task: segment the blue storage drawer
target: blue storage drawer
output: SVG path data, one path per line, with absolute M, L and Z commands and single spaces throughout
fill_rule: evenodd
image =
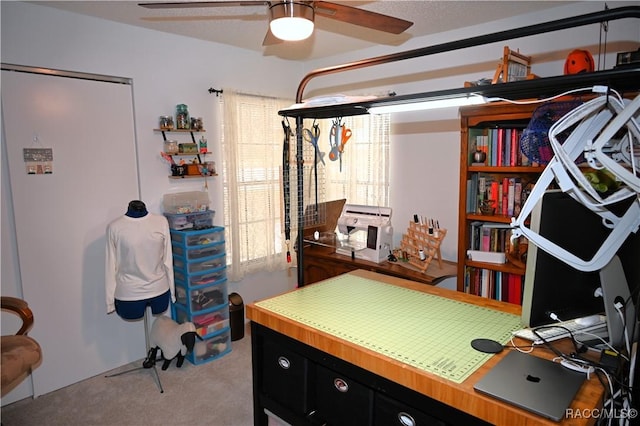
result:
M 197 339 L 193 351 L 185 357 L 193 364 L 196 365 L 212 361 L 223 356 L 231 352 L 231 348 L 230 327 L 219 331 L 215 334 L 205 337 L 203 341 Z
M 181 305 L 173 304 L 172 307 L 172 315 L 174 320 L 179 323 L 192 322 L 196 328 L 196 332 L 202 337 L 213 334 L 222 329 L 229 327 L 229 312 L 228 305 L 214 311 L 201 314 L 191 315 Z
M 194 231 L 171 231 L 171 239 L 174 244 L 189 248 L 190 247 L 194 247 L 216 243 L 223 242 L 225 237 L 225 229 L 222 227 L 213 227 L 213 228 Z
M 184 283 L 189 287 L 194 287 L 211 284 L 214 284 L 226 279 L 226 266 L 222 266 L 214 269 L 209 269 L 204 272 L 195 271 L 197 272 L 195 274 L 189 273 L 185 273 L 184 270 L 180 270 L 174 269 L 174 280 Z M 223 256 L 222 260 L 224 260 Z
M 228 306 L 228 299 L 226 278 L 218 283 L 211 285 L 207 285 L 195 287 L 189 287 L 180 281 L 175 281 L 175 288 L 176 304 L 181 306 L 186 310 L 188 314 L 210 312 L 224 306 Z
M 226 267 L 226 256 L 222 254 L 213 257 L 192 261 L 188 261 L 180 257 L 174 256 L 173 258 L 174 272 L 188 275 L 201 273 L 219 269 L 219 268 Z
M 220 255 L 225 253 L 225 243 L 225 241 L 202 245 L 195 247 L 186 247 L 172 243 L 172 249 L 174 257 L 180 257 L 188 261 L 204 259 Z

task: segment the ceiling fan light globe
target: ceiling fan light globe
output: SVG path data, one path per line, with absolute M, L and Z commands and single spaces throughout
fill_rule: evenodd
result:
M 271 31 L 276 38 L 287 41 L 299 41 L 308 38 L 312 34 L 314 27 L 314 23 L 304 18 L 290 17 L 285 18 L 280 18 L 271 21 L 270 26 Z
M 281 2 L 272 4 L 269 9 L 271 18 L 270 23 L 270 29 L 273 35 L 278 38 L 287 41 L 297 41 L 306 39 L 313 33 L 314 27 L 314 9 L 310 5 L 289 0 L 290 1 Z

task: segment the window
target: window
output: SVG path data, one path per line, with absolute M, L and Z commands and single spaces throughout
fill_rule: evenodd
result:
M 241 280 L 246 274 L 262 271 L 272 271 L 287 268 L 286 253 L 288 248 L 284 237 L 283 164 L 283 120 L 277 112 L 290 105 L 293 101 L 238 93 L 224 89 L 223 104 L 222 170 L 228 276 L 231 281 Z M 324 154 L 325 165 L 319 163 L 317 192 L 313 167 L 314 149 L 310 143 L 304 141 L 304 205 L 315 203 L 317 193 L 318 202 L 343 198 L 354 204 L 367 204 L 387 206 L 389 197 L 389 115 L 350 117 L 342 120 L 353 132 L 342 157 L 342 172 L 338 163 L 328 160 L 331 120 L 322 120 L 319 148 Z M 293 246 L 297 230 L 297 191 L 295 187 L 297 174 L 295 166 L 296 144 L 294 136 L 290 141 L 291 148 L 289 181 L 291 189 L 291 253 L 294 258 Z M 311 128 L 312 122 L 308 119 L 304 126 Z M 289 124 L 295 133 L 295 120 Z
M 386 115 L 366 115 L 342 118 L 343 123 L 354 133 L 346 144 L 342 158 L 342 172 L 339 165 L 333 164 L 327 159 L 326 176 L 326 200 L 332 200 L 344 198 L 351 204 L 356 204 L 380 206 L 388 206 L 389 200 L 389 150 L 390 116 Z M 331 120 L 324 120 L 326 129 L 320 139 L 326 143 L 331 127 Z

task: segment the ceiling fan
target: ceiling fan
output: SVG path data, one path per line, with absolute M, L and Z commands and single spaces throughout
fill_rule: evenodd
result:
M 283 41 L 296 41 L 308 38 L 313 33 L 315 15 L 376 30 L 394 34 L 400 34 L 410 27 L 414 23 L 402 19 L 346 5 L 325 1 L 311 1 L 289 0 L 270 1 L 259 0 L 255 1 L 213 1 L 137 3 L 141 7 L 153 9 L 207 8 L 212 7 L 247 6 L 258 6 L 263 5 L 268 7 L 270 18 L 269 30 L 262 45 L 268 45 Z

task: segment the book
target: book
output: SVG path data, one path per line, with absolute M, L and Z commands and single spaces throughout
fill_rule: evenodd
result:
M 511 144 L 509 140 L 505 140 L 503 144 L 504 145 L 503 154 L 503 164 L 504 166 L 508 166 L 510 165 L 511 151 Z
M 499 197 L 499 186 L 500 186 L 498 182 L 494 180 L 495 181 L 491 181 L 489 189 L 489 195 L 488 199 L 494 201 L 494 203 L 493 207 L 497 209 L 498 205 Z
M 468 198 L 467 213 L 474 213 L 477 211 L 478 201 L 478 174 L 473 174 L 468 184 L 468 188 L 467 195 Z
M 495 165 L 499 166 L 503 166 L 504 160 L 503 161 L 504 151 L 504 134 L 503 129 L 494 129 L 496 134 L 497 144 L 496 150 L 497 156 Z
M 484 222 L 475 221 L 470 224 L 470 248 L 473 250 L 480 250 L 481 233 L 481 229 Z
M 512 129 L 510 136 L 510 140 L 509 142 L 511 146 L 510 151 L 511 155 L 510 160 L 509 166 L 517 166 L 518 164 L 519 145 L 517 136 L 518 134 L 517 129 Z
M 483 226 L 482 225 L 481 231 L 481 235 L 480 250 L 488 252 L 489 250 L 490 252 L 491 244 L 491 228 Z
M 509 182 L 509 178 L 505 177 L 502 182 L 502 204 L 500 214 L 507 216 L 508 214 L 508 200 Z
M 491 149 L 491 162 L 487 164 L 492 166 L 496 166 L 497 164 L 498 153 L 495 129 L 490 129 L 489 133 L 486 137 L 488 138 Z
M 481 290 L 480 295 L 484 297 L 489 297 L 490 280 L 491 272 L 491 271 L 486 269 L 482 269 L 481 288 Z
M 522 206 L 522 182 L 518 179 L 515 184 L 514 199 L 514 216 L 516 217 L 520 214 Z
M 514 213 L 515 191 L 515 186 L 516 178 L 509 178 L 508 181 L 507 205 L 507 215 L 512 217 Z
M 511 139 L 512 129 L 508 128 L 510 129 L 505 129 L 504 144 L 509 144 L 511 143 Z M 503 159 L 503 166 L 509 166 L 511 165 L 510 160 L 510 156 L 507 156 L 507 157 Z M 510 147 L 508 151 L 512 153 L 512 147 Z
M 515 304 L 522 304 L 522 276 L 515 274 L 510 273 L 508 276 L 509 298 L 508 302 Z
M 478 176 L 478 182 L 477 201 L 476 206 L 480 205 L 485 199 L 486 197 L 486 177 L 481 175 L 482 176 Z

